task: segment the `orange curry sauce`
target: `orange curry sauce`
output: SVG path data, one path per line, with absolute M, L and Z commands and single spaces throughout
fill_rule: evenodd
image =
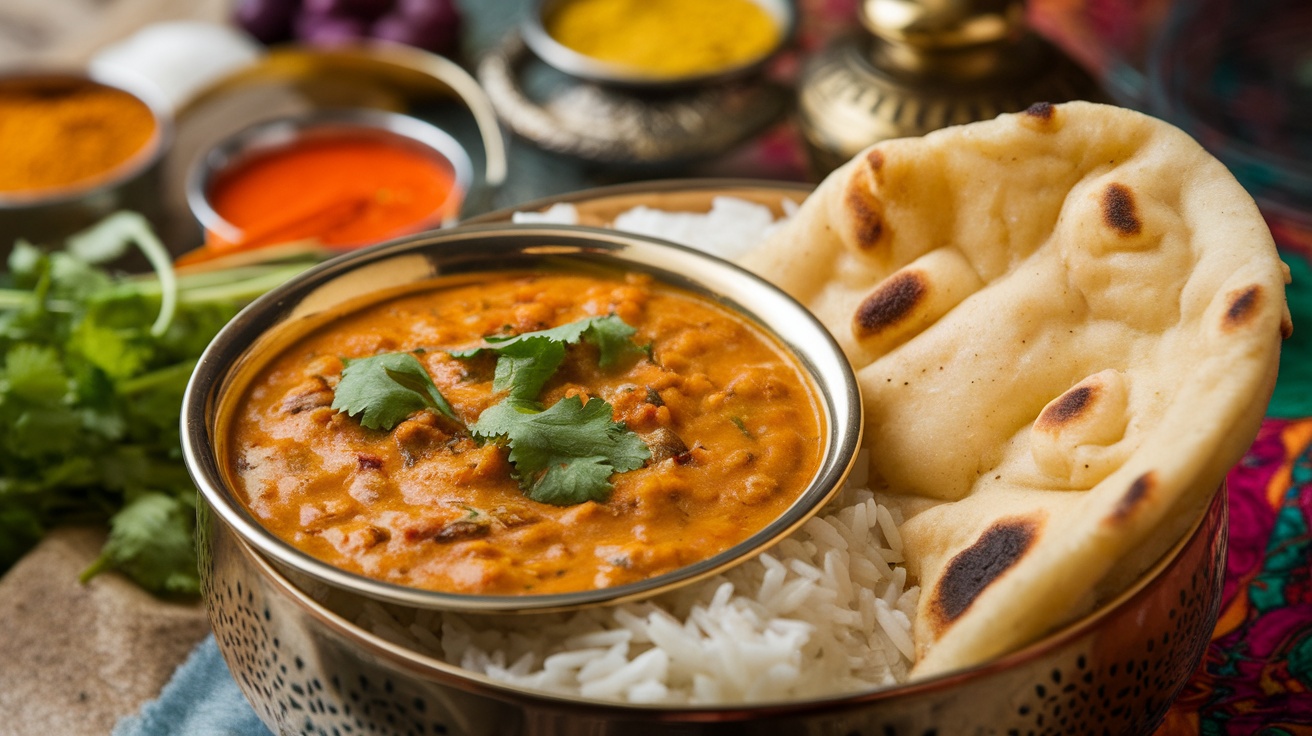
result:
M 824 443 L 823 420 L 810 382 L 780 346 L 741 318 L 707 300 L 654 283 L 645 275 L 612 279 L 570 274 L 518 274 L 406 294 L 342 317 L 292 345 L 261 370 L 247 389 L 229 431 L 228 461 L 240 494 L 252 512 L 275 534 L 321 560 L 370 577 L 414 587 L 473 594 L 541 594 L 607 587 L 644 579 L 705 559 L 741 541 L 780 515 L 806 487 L 818 467 Z M 363 429 L 357 420 L 330 408 L 343 360 L 423 347 L 417 356 L 466 425 L 502 397 L 492 391 L 495 355 L 459 360 L 444 351 L 480 346 L 483 335 L 530 332 L 613 313 L 638 330 L 634 343 L 651 345 L 651 357 L 637 351 L 607 372 L 598 368 L 596 347 L 575 344 L 540 398 L 546 407 L 569 395 L 600 396 L 614 406 L 614 418 L 644 438 L 654 455 L 643 468 L 611 476 L 614 489 L 606 501 L 558 507 L 529 500 L 512 478 L 506 449 L 494 443 L 481 444 L 439 414 L 421 410 L 388 432 Z

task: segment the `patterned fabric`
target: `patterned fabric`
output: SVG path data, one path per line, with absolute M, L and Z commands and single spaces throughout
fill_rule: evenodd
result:
M 1230 543 L 1221 616 L 1202 664 L 1171 710 L 1157 736 L 1244 734 L 1312 734 L 1312 481 L 1312 419 L 1286 420 L 1268 419 L 1246 457 L 1229 475 Z

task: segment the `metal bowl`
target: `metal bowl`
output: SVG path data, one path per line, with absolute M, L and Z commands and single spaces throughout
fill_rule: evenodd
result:
M 898 687 L 846 694 L 816 700 L 714 708 L 633 706 L 530 692 L 478 675 L 388 641 L 353 623 L 349 606 L 322 585 L 295 582 L 203 505 L 200 518 L 202 584 L 218 643 L 241 688 L 265 724 L 276 733 L 325 733 L 576 734 L 808 734 L 1079 733 L 1150 734 L 1199 664 L 1218 617 L 1224 578 L 1227 535 L 1226 495 L 1222 487 L 1197 513 L 1182 538 L 1139 578 L 1106 603 L 1029 646 L 981 666 Z M 540 210 L 562 200 L 576 205 L 582 224 L 601 225 L 637 204 L 680 210 L 708 210 L 713 196 L 730 195 L 767 205 L 780 215 L 784 199 L 802 199 L 810 188 L 799 184 L 721 180 L 678 180 L 611 187 L 529 203 L 514 210 Z M 479 222 L 508 222 L 512 209 L 479 217 Z
M 0 74 L 0 85 L 72 86 L 93 85 L 114 88 L 134 96 L 149 108 L 155 120 L 155 130 L 142 148 L 126 160 L 95 178 L 58 188 L 47 188 L 23 192 L 0 192 L 0 260 L 7 255 L 17 239 L 52 245 L 121 209 L 129 209 L 140 212 L 158 223 L 163 214 L 159 202 L 161 160 L 171 145 L 173 130 L 172 120 L 165 107 L 150 91 L 80 72 L 33 71 Z
M 862 428 L 861 401 L 853 370 L 836 342 L 810 312 L 768 282 L 718 258 L 663 241 L 586 228 L 484 226 L 416 236 L 342 257 L 297 277 L 253 303 L 220 332 L 202 356 L 189 385 L 183 407 L 183 443 L 189 469 L 214 515 L 296 580 L 312 580 L 373 599 L 416 608 L 474 611 L 560 610 L 642 598 L 707 577 L 757 553 L 796 530 L 839 489 L 855 461 Z M 802 493 L 781 516 L 734 546 L 707 559 L 643 581 L 590 591 L 514 596 L 454 594 L 409 588 L 342 571 L 297 549 L 261 526 L 233 490 L 225 464 L 226 426 L 251 377 L 286 345 L 341 313 L 410 286 L 417 288 L 435 278 L 511 271 L 580 270 L 635 271 L 718 302 L 758 325 L 791 352 L 813 385 L 825 428 L 820 465 Z
M 1033 645 L 982 666 L 899 687 L 802 702 L 716 708 L 629 706 L 549 695 L 515 688 L 391 643 L 330 610 L 284 576 L 225 521 L 202 504 L 199 528 L 202 590 L 219 647 L 240 688 L 268 728 L 278 734 L 352 733 L 570 736 L 697 734 L 921 735 L 971 733 L 1150 734 L 1199 663 L 1218 617 L 1225 566 L 1227 514 L 1224 492 L 1219 492 L 1187 536 L 1119 597 Z
M 435 203 L 429 216 L 408 226 L 407 231 L 413 232 L 454 222 L 458 214 L 461 199 L 470 189 L 474 173 L 469 157 L 461 145 L 440 128 L 411 116 L 374 109 L 358 108 L 320 111 L 258 122 L 239 131 L 218 143 L 192 163 L 186 181 L 186 196 L 190 209 L 202 227 L 231 243 L 240 243 L 244 232 L 213 209 L 209 197 L 212 187 L 225 173 L 251 160 L 306 141 L 350 137 L 362 137 L 394 143 L 442 160 L 451 166 L 455 184 L 446 199 Z M 344 249 L 373 243 L 361 243 L 340 247 Z
M 664 76 L 648 74 L 636 69 L 608 62 L 586 55 L 560 43 L 546 29 L 547 19 L 563 5 L 572 0 L 543 0 L 535 3 L 520 25 L 519 32 L 526 46 L 546 63 L 567 74 L 594 82 L 639 90 L 659 90 L 722 82 L 743 77 L 759 70 L 789 43 L 796 27 L 797 17 L 793 3 L 782 0 L 751 0 L 768 14 L 775 23 L 779 31 L 776 42 L 762 54 L 738 64 L 695 74 L 676 76 Z

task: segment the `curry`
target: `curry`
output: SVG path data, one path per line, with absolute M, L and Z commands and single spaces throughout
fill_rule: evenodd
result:
M 816 474 L 824 448 L 825 424 L 812 384 L 790 355 L 762 331 L 719 304 L 642 276 L 522 273 L 489 275 L 479 282 L 442 282 L 343 315 L 290 345 L 251 379 L 228 431 L 227 460 L 235 487 L 250 511 L 274 534 L 318 559 L 365 576 L 412 587 L 470 594 L 542 594 L 603 588 L 646 579 L 712 557 L 764 528 L 790 506 Z M 609 450 L 576 450 L 587 439 Z

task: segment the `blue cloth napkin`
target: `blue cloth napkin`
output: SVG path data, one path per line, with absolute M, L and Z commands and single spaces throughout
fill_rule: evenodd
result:
M 146 703 L 139 713 L 125 717 L 116 724 L 111 736 L 174 736 L 181 733 L 190 736 L 270 736 L 270 732 L 261 722 L 241 692 L 220 654 L 214 636 L 210 635 L 197 646 L 163 689 L 157 700 Z

